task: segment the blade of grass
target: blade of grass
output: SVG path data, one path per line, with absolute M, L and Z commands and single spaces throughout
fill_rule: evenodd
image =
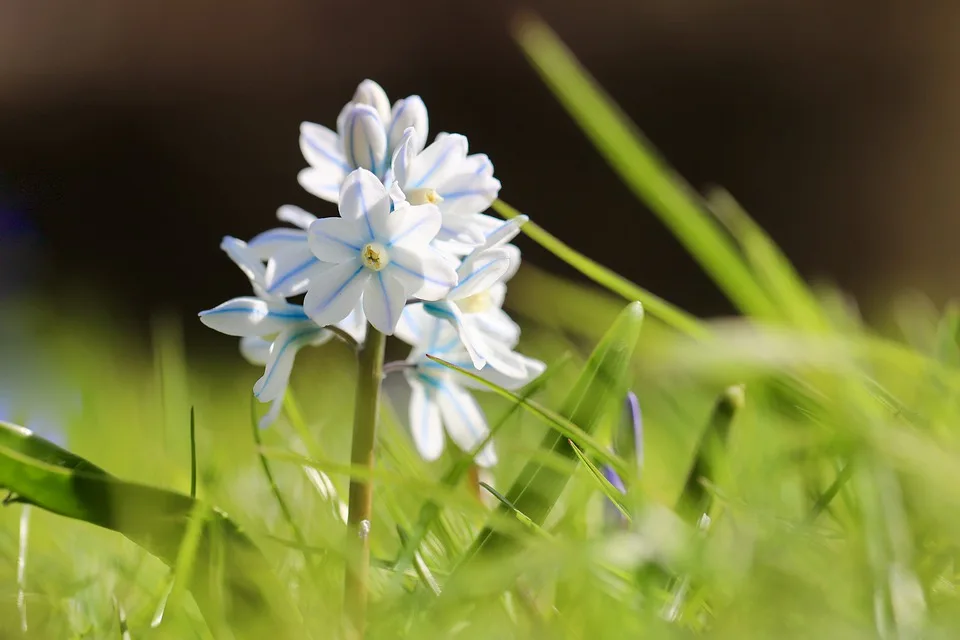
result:
M 590 474 L 598 484 L 601 491 L 605 496 L 620 512 L 627 520 L 632 520 L 631 516 L 627 508 L 623 502 L 623 497 L 619 490 L 610 483 L 610 482 L 596 466 L 572 440 L 568 439 L 568 443 L 579 460 L 589 470 Z
M 540 449 L 575 462 L 576 456 L 567 439 L 571 437 L 555 425 L 565 423 L 582 425 L 577 430 L 588 436 L 614 403 L 618 408 L 626 392 L 631 359 L 638 340 L 643 318 L 642 304 L 634 301 L 623 310 L 589 358 L 559 415 L 554 414 L 550 416 L 556 430 L 546 433 Z M 539 525 L 543 523 L 560 496 L 570 477 L 569 473 L 551 469 L 532 459 L 524 468 L 506 496 L 509 502 Z M 510 538 L 487 527 L 479 533 L 470 550 L 458 566 L 462 566 L 480 554 L 503 550 L 510 546 Z M 627 473 L 622 461 L 601 448 L 590 452 L 621 473 Z M 581 443 L 594 443 L 593 438 L 572 437 Z
M 20 500 L 59 515 L 87 522 L 122 534 L 170 566 L 175 566 L 191 517 L 199 502 L 185 495 L 119 480 L 89 462 L 33 435 L 29 430 L 0 421 L 0 486 L 16 494 Z M 201 611 L 212 620 L 217 619 L 210 587 L 210 541 L 215 528 L 223 534 L 228 552 L 225 581 L 229 601 L 224 614 L 236 638 L 264 638 L 276 633 L 288 637 L 304 637 L 301 618 L 288 593 L 254 543 L 224 514 L 209 507 L 209 515 L 202 524 L 190 589 Z
M 762 284 L 779 311 L 779 320 L 805 330 L 824 331 L 829 329 L 829 324 L 817 300 L 785 255 L 769 236 L 747 213 L 729 192 L 721 188 L 713 188 L 707 192 L 706 200 L 709 208 L 739 242 L 743 253 L 757 280 Z
M 522 232 L 546 249 L 598 284 L 621 296 L 628 301 L 639 300 L 647 313 L 680 332 L 695 337 L 703 337 L 707 331 L 697 318 L 599 264 L 570 247 L 535 223 L 528 220 L 521 228 Z M 496 200 L 492 206 L 503 218 L 510 219 L 522 214 L 502 200 Z
M 516 21 L 514 35 L 523 51 L 542 78 L 607 161 L 636 195 L 640 197 L 681 242 L 727 296 L 742 312 L 762 318 L 775 318 L 776 309 L 752 275 L 731 241 L 716 221 L 705 212 L 692 188 L 681 180 L 601 89 L 550 28 L 537 18 L 527 14 Z
M 472 379 L 505 398 L 524 408 L 542 420 L 565 438 L 575 439 L 593 454 L 619 472 L 626 472 L 627 468 L 624 462 L 609 452 L 595 439 L 583 429 L 561 415 L 548 409 L 537 403 L 487 380 L 468 370 L 428 354 L 427 358 Z

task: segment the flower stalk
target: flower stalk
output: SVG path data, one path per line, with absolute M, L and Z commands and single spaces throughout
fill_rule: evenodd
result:
M 372 479 L 368 473 L 365 477 L 353 477 L 349 486 L 349 498 L 347 556 L 344 589 L 344 607 L 352 632 L 352 637 L 360 638 L 364 635 L 368 593 L 368 585 L 370 562 L 369 538 L 372 516 Z M 359 352 L 351 461 L 356 467 L 372 470 L 374 465 L 374 452 L 381 394 L 386 335 L 369 325 L 364 345 Z

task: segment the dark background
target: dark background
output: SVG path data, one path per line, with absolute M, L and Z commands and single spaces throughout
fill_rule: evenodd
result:
M 509 19 L 522 6 L 540 12 L 646 134 L 695 187 L 718 182 L 732 191 L 794 259 L 805 276 L 837 283 L 869 302 L 911 286 L 942 294 L 954 293 L 959 196 L 954 162 L 960 131 L 958 8 L 951 2 L 786 0 L 618 0 L 509 2 L 268 0 L 228 3 L 217 0 L 42 2 L 13 0 L 0 4 L 0 262 L 6 283 L 29 276 L 29 286 L 56 293 L 81 286 L 105 292 L 116 315 L 140 322 L 162 307 L 189 314 L 248 291 L 242 276 L 217 248 L 222 234 L 247 237 L 273 225 L 277 206 L 293 202 L 321 215 L 333 215 L 333 206 L 309 197 L 296 183 L 296 172 L 305 165 L 297 146 L 298 124 L 305 119 L 330 125 L 360 79 L 371 76 L 384 86 L 392 100 L 419 92 L 430 110 L 431 134 L 444 130 L 466 133 L 474 151 L 490 154 L 507 200 L 588 255 L 701 316 L 726 313 L 731 309 L 678 244 L 613 175 L 535 75 L 509 37 Z M 525 241 L 526 260 L 568 274 L 556 260 Z

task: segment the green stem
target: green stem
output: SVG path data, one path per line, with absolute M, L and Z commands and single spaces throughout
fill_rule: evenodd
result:
M 372 514 L 372 481 L 369 476 L 365 478 L 352 477 L 349 486 L 348 542 L 344 594 L 344 607 L 355 638 L 363 638 L 365 628 L 370 560 L 369 537 Z M 380 402 L 386 336 L 369 325 L 365 342 L 359 353 L 351 460 L 352 464 L 372 471 L 374 464 L 374 450 Z

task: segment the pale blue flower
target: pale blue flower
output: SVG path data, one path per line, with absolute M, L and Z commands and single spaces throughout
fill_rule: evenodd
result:
M 298 180 L 307 191 L 327 201 L 337 202 L 341 185 L 351 171 L 360 168 L 367 169 L 387 184 L 391 168 L 391 158 L 403 139 L 405 131 L 412 130 L 409 140 L 410 147 L 418 151 L 423 149 L 428 134 L 428 116 L 426 108 L 419 96 L 410 96 L 395 103 L 392 108 L 383 89 L 371 80 L 364 80 L 358 87 L 352 100 L 342 110 L 337 120 L 337 132 L 321 125 L 309 122 L 302 123 L 300 130 L 300 148 L 310 167 L 300 172 Z
M 356 169 L 344 179 L 339 198 L 339 217 L 318 219 L 309 226 L 309 247 L 326 268 L 312 277 L 304 303 L 307 314 L 320 326 L 341 322 L 360 300 L 368 323 L 387 334 L 393 334 L 408 299 L 437 300 L 447 294 L 457 283 L 456 264 L 429 245 L 440 229 L 441 215 L 435 206 L 428 204 L 414 206 L 400 200 L 396 201 L 376 176 L 365 169 Z
M 469 370 L 473 369 L 470 358 L 463 346 L 457 333 L 450 324 L 422 311 L 420 313 L 404 314 L 401 325 L 405 334 L 413 339 L 415 345 L 406 362 L 412 366 L 403 372 L 411 388 L 409 411 L 410 430 L 415 444 L 422 457 L 427 460 L 436 460 L 444 449 L 444 429 L 454 443 L 463 451 L 470 452 L 488 437 L 489 430 L 484 414 L 467 388 L 486 389 L 483 385 L 426 357 L 428 354 Z M 543 372 L 544 363 L 520 356 L 526 364 L 523 373 L 517 376 L 505 375 L 489 366 L 477 372 L 478 376 L 508 389 L 516 389 L 526 384 Z M 497 459 L 492 440 L 477 454 L 476 463 L 484 467 L 494 465 Z

